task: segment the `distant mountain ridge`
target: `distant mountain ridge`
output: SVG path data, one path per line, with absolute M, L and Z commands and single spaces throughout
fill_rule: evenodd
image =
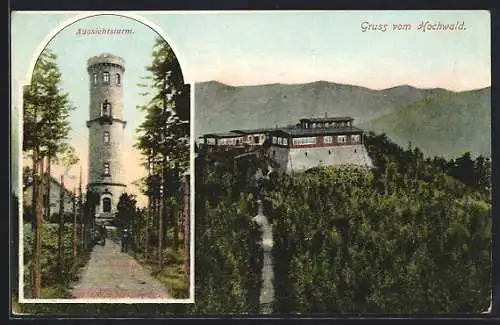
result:
M 403 121 L 389 116 L 407 108 L 410 104 L 419 102 L 442 103 L 438 98 L 448 98 L 449 102 L 459 106 L 462 115 L 467 105 L 459 105 L 460 101 L 469 101 L 468 96 L 462 97 L 463 92 L 456 92 L 440 88 L 422 89 L 406 85 L 380 90 L 375 90 L 364 87 L 323 81 L 319 81 L 301 84 L 272 84 L 248 86 L 231 86 L 214 81 L 195 83 L 195 136 L 211 132 L 221 132 L 241 128 L 255 128 L 281 126 L 297 123 L 300 118 L 346 115 L 351 116 L 355 119 L 354 123 L 368 130 L 373 129 L 377 131 L 385 130 L 387 134 L 400 144 L 406 146 L 408 138 L 417 139 L 421 136 L 417 127 L 411 127 L 412 136 L 402 131 L 404 124 L 414 125 L 425 122 L 433 107 L 429 107 L 421 112 L 424 116 L 419 117 L 414 114 L 398 115 L 402 118 L 410 117 L 416 121 Z M 480 107 L 483 114 L 490 105 L 488 95 L 483 94 L 478 97 L 474 107 Z M 479 141 L 461 142 L 468 151 L 479 142 L 483 149 L 486 138 Z M 489 110 L 486 117 L 473 120 L 484 127 L 490 119 Z M 465 126 L 458 124 L 452 127 L 455 133 Z M 468 134 L 474 139 L 481 138 L 480 134 Z M 399 123 L 399 128 L 391 127 L 390 123 Z M 428 141 L 415 141 L 413 142 L 429 145 Z M 443 148 L 444 156 L 449 154 L 447 148 Z M 439 135 L 434 134 L 435 140 L 439 141 Z M 466 118 L 456 122 L 465 123 Z M 472 90 L 474 94 L 483 90 Z M 425 153 L 427 148 L 421 148 Z M 453 153 L 458 148 L 452 148 Z M 447 132 L 448 136 L 454 132 Z
M 490 87 L 481 89 L 456 93 L 445 93 L 440 96 L 424 99 L 410 103 L 405 107 L 397 111 L 380 117 L 362 124 L 361 127 L 378 132 L 385 132 L 397 143 L 403 146 L 407 146 L 409 142 L 418 147 L 428 156 L 442 156 L 446 158 L 458 157 L 468 150 L 474 156 L 491 156 L 491 91 Z

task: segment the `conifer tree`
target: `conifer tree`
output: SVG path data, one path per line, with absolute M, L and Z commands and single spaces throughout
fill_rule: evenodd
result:
M 32 164 L 33 195 L 32 202 L 33 215 L 35 220 L 35 234 L 32 275 L 34 279 L 33 294 L 35 298 L 39 297 L 41 285 L 40 264 L 43 212 L 44 206 L 49 202 L 43 202 L 43 178 L 44 173 L 50 177 L 50 162 L 55 156 L 68 150 L 67 140 L 70 128 L 69 123 L 69 114 L 74 108 L 69 101 L 67 93 L 63 93 L 60 88 L 61 74 L 57 65 L 57 56 L 49 49 L 45 49 L 41 54 L 35 66 L 30 85 L 24 88 L 23 99 L 23 126 L 24 130 L 23 145 L 23 151 L 31 154 Z M 44 172 L 43 165 L 43 159 L 47 159 L 49 170 Z M 45 182 L 49 188 L 51 182 Z

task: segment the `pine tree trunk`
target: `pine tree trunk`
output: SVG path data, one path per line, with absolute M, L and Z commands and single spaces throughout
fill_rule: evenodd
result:
M 189 175 L 184 176 L 184 216 L 183 220 L 184 226 L 184 271 L 189 280 L 190 268 L 190 227 L 189 192 Z
M 83 208 L 83 204 L 82 183 L 82 170 L 80 165 L 79 187 L 78 191 L 79 189 L 78 195 L 79 193 L 78 202 L 78 209 L 79 221 L 80 227 L 79 225 L 80 237 L 80 252 L 84 251 L 85 246 L 84 235 L 84 227 Z
M 32 218 L 31 223 L 32 227 L 32 231 L 35 232 L 37 228 L 36 211 L 37 198 L 38 182 L 37 178 L 38 162 L 37 160 L 38 158 L 37 150 L 35 149 L 33 150 L 32 159 L 32 201 L 31 210 Z
M 45 210 L 45 215 L 44 213 L 45 220 L 49 220 L 47 219 L 50 218 L 51 206 L 50 194 L 51 186 L 51 160 L 52 158 L 49 150 L 49 154 L 47 158 L 47 162 L 46 183 L 46 198 L 45 205 L 46 203 Z
M 73 208 L 73 212 L 72 210 L 73 216 L 73 222 L 72 241 L 72 251 L 73 263 L 76 263 L 77 255 L 77 219 L 76 198 L 76 191 L 74 188 L 74 193 L 72 198 Z
M 64 177 L 65 176 L 61 175 L 60 197 L 59 216 L 59 220 L 58 243 L 58 257 L 57 268 L 59 275 L 61 279 L 63 275 L 63 245 L 64 223 Z
M 41 256 L 42 246 L 43 224 L 43 193 L 41 189 L 42 187 L 42 175 L 39 174 L 43 171 L 43 159 L 38 159 L 39 153 L 37 147 L 35 155 L 35 161 L 37 161 L 38 167 L 35 167 L 34 172 L 38 171 L 36 178 L 34 178 L 34 190 L 36 186 L 35 212 L 34 216 L 36 221 L 35 236 L 34 248 L 33 253 L 33 298 L 40 298 L 41 286 Z
M 152 205 L 149 184 L 148 185 L 147 189 L 148 193 L 147 198 L 148 202 L 148 206 L 146 215 L 145 230 L 145 255 L 146 261 L 148 260 L 149 256 L 149 224 L 151 217 L 151 213 Z M 149 155 L 148 160 L 148 182 L 149 182 L 151 175 L 151 158 Z
M 163 263 L 162 255 L 163 245 L 163 231 L 164 233 L 163 224 L 163 218 L 164 202 L 162 196 L 164 195 L 161 195 L 159 202 L 159 206 L 158 225 L 158 265 L 159 269 L 162 269 Z
M 174 250 L 178 250 L 177 249 L 179 245 L 179 232 L 178 219 L 180 214 L 182 214 L 182 212 L 180 213 L 177 212 L 179 211 L 171 211 L 173 210 L 171 207 L 170 211 L 171 210 L 170 216 L 171 216 L 173 224 L 173 241 L 172 243 Z
M 82 245 L 83 243 L 82 249 L 85 250 L 87 249 L 87 238 L 86 234 L 87 230 L 86 224 L 85 213 L 84 211 L 81 211 L 81 216 L 80 214 L 81 219 L 82 235 Z

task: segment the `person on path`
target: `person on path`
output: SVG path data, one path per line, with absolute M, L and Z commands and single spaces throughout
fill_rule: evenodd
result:
M 121 252 L 128 252 L 128 247 L 130 239 L 130 233 L 126 227 L 122 232 L 121 235 Z
M 105 246 L 105 243 L 107 235 L 107 231 L 105 227 L 106 226 L 100 225 L 98 231 L 99 231 L 100 241 L 102 246 Z

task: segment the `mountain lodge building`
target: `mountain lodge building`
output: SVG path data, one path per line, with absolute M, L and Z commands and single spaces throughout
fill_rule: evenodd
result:
M 296 126 L 290 127 L 246 130 L 233 130 L 228 133 L 217 133 L 207 134 L 202 137 L 204 145 L 212 150 L 217 149 L 230 150 L 234 148 L 242 148 L 246 146 L 255 146 L 262 145 L 266 139 L 270 141 L 266 152 L 269 158 L 278 163 L 280 172 L 289 173 L 296 171 L 302 171 L 319 166 L 332 166 L 347 165 L 373 168 L 372 162 L 368 155 L 363 143 L 363 130 L 353 125 L 353 117 L 325 117 L 323 118 L 302 118 Z

